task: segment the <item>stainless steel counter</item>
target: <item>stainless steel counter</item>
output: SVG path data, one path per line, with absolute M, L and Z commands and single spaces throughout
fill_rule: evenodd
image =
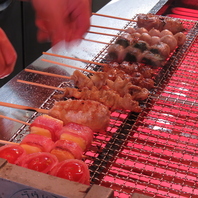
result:
M 54 90 L 28 85 L 23 84 L 16 81 L 18 79 L 42 83 L 44 84 L 56 86 L 60 85 L 65 79 L 43 76 L 36 74 L 29 73 L 22 71 L 15 77 L 0 89 L 0 101 L 16 104 L 29 106 L 34 107 L 40 107 L 47 98 L 52 94 Z M 98 13 L 116 16 L 119 16 L 125 18 L 133 18 L 136 14 L 141 13 L 148 13 L 155 5 L 160 3 L 165 4 L 163 3 L 167 1 L 151 0 L 111 0 L 108 4 L 98 11 Z M 57 54 L 80 58 L 88 60 L 92 60 L 105 46 L 104 44 L 95 43 L 95 42 L 82 41 L 81 43 L 74 47 L 70 48 L 65 48 L 63 43 L 56 45 L 55 48 L 49 50 L 48 52 L 52 52 Z M 40 59 L 44 58 L 75 66 L 81 67 L 85 67 L 86 64 L 78 61 L 74 61 L 66 59 L 63 59 L 43 55 L 26 68 L 33 68 L 38 70 L 47 71 L 60 74 L 67 75 L 72 74 L 73 70 L 62 66 L 57 66 L 53 64 L 44 62 Z M 5 119 L 0 119 L 0 139 L 7 140 L 11 140 L 15 134 L 22 124 L 12 121 Z M 0 107 L 0 114 L 3 115 L 24 121 L 26 121 L 32 114 L 32 112 L 23 110 L 14 109 L 6 107 Z M 91 24 L 119 28 L 123 28 L 127 21 L 118 20 L 96 16 L 91 16 Z M 88 33 L 86 36 L 87 39 L 97 40 L 99 41 L 108 42 L 113 38 L 111 37 Z M 107 32 L 112 34 L 116 34 L 118 32 L 112 30 L 91 28 L 92 31 L 96 31 Z

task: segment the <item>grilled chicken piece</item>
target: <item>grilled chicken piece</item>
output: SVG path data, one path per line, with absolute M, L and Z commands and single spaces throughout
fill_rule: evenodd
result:
M 122 97 L 115 91 L 110 89 L 104 90 L 106 89 L 102 89 L 98 90 L 95 86 L 94 88 L 93 86 L 91 90 L 85 87 L 80 92 L 78 89 L 67 87 L 65 90 L 64 96 L 61 97 L 73 97 L 77 99 L 86 100 L 90 100 L 97 101 L 103 104 L 108 107 L 111 111 L 118 110 L 129 110 L 135 112 L 139 112 L 142 110 L 141 109 L 138 102 L 134 100 L 134 96 L 137 99 L 145 99 L 147 91 L 146 93 L 143 88 L 142 91 L 143 92 L 136 92 L 138 93 L 133 96 L 132 95 L 128 93 L 126 94 Z
M 108 108 L 104 105 L 98 102 L 89 100 L 72 100 L 71 99 L 64 101 L 56 102 L 53 107 L 49 112 L 49 115 L 56 118 L 61 120 L 66 124 L 72 122 L 79 124 L 81 124 L 90 128 L 94 131 L 105 131 L 109 124 L 110 120 L 110 112 Z

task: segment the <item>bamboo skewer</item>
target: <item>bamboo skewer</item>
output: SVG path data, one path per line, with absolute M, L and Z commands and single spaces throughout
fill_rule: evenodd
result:
M 50 76 L 61 78 L 65 78 L 69 80 L 71 80 L 71 77 L 70 76 L 66 76 L 62 75 L 49 73 L 47 72 L 43 72 L 35 70 L 29 69 L 24 69 L 24 71 L 33 73 L 38 74 Z
M 77 67 L 62 63 L 50 60 L 44 59 L 40 59 L 43 61 L 55 64 L 67 67 L 74 69 L 85 71 L 90 73 L 94 73 L 93 74 L 97 72 L 90 70 L 82 68 Z
M 0 118 L 8 119 L 12 121 L 14 121 L 25 125 L 29 125 L 31 124 L 17 119 L 16 119 L 2 115 L 0 115 Z
M 12 142 L 4 140 L 0 140 L 0 144 L 6 144 L 15 145 L 19 145 L 19 143 Z
M 90 33 L 102 35 L 107 36 L 118 37 L 119 35 L 112 34 L 99 32 L 89 31 L 87 32 Z
M 84 41 L 94 42 L 106 45 L 109 45 L 109 43 L 105 42 L 99 41 L 88 39 L 83 38 Z
M 43 52 L 44 55 L 55 56 L 56 57 L 68 59 L 79 61 L 83 62 L 88 63 L 94 64 L 102 66 L 106 66 L 108 65 L 104 63 L 100 63 L 96 62 L 83 59 L 71 57 L 66 56 L 62 55 L 55 54 L 46 52 Z M 72 67 L 74 66 L 70 66 L 68 67 Z
M 10 103 L 2 102 L 0 102 L 0 106 L 3 106 L 13 108 L 24 110 L 30 110 L 45 114 L 48 114 L 49 112 L 49 110 L 37 108 L 27 106 L 14 104 Z
M 116 19 L 128 21 L 135 22 L 137 22 L 137 20 L 130 19 L 119 17 L 118 17 L 107 15 L 96 13 L 92 13 L 92 15 L 94 15 L 98 16 L 111 18 Z
M 91 25 L 91 27 L 100 28 L 105 29 L 116 30 L 121 31 L 125 31 L 125 29 L 121 29 L 112 27 L 101 26 L 95 25 Z
M 29 69 L 25 68 L 27 69 L 24 69 L 24 71 L 38 74 L 50 76 L 55 77 L 69 79 L 71 79 L 71 77 L 69 76 L 62 75 L 50 73 L 36 70 Z
M 20 80 L 18 78 L 17 82 L 18 82 L 31 85 L 37 86 L 45 88 L 57 90 L 61 91 L 65 91 L 65 89 L 63 88 L 56 87 L 42 84 L 38 83 L 36 83 L 28 81 Z

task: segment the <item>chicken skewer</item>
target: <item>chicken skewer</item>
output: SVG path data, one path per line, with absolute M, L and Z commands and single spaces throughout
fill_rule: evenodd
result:
M 137 20 L 130 19 L 118 17 L 110 16 L 111 15 L 106 15 L 95 13 L 92 14 L 95 15 L 103 17 L 112 18 L 120 20 L 130 21 L 132 22 L 136 22 L 138 27 L 143 27 L 149 30 L 153 28 L 159 29 L 160 31 L 164 29 L 168 29 L 169 30 L 174 34 L 178 33 L 176 32 L 181 32 L 185 30 L 185 29 L 183 26 L 183 25 L 179 19 L 169 18 L 160 18 L 160 16 L 159 15 L 155 15 L 150 13 L 146 14 L 139 14 L 137 18 Z
M 64 88 L 59 88 L 51 86 L 41 84 L 27 81 L 19 80 L 17 80 L 18 82 L 28 84 L 45 88 L 53 89 L 61 91 L 65 92 L 57 97 L 74 97 L 74 98 L 86 101 L 88 100 L 92 101 L 96 101 L 104 105 L 112 111 L 120 109 L 123 110 L 129 110 L 135 112 L 140 112 L 141 110 L 138 101 L 135 101 L 132 95 L 128 94 L 124 94 L 124 96 L 122 97 L 114 91 L 112 90 L 98 90 L 94 85 L 90 90 L 86 87 L 82 88 L 83 89 L 79 91 L 79 89 L 75 88 L 68 87 Z M 135 96 L 138 97 L 143 97 L 141 96 Z M 147 93 L 144 94 L 147 95 Z
M 76 69 L 70 79 L 74 81 L 75 86 L 76 86 L 81 90 L 87 88 L 91 90 L 94 86 L 94 91 L 92 92 L 98 91 L 102 92 L 101 89 L 106 89 L 106 93 L 104 94 L 107 94 L 107 89 L 112 92 L 111 94 L 113 94 L 113 90 L 115 94 L 119 94 L 123 98 L 126 94 L 130 94 L 132 100 L 143 100 L 147 98 L 149 94 L 148 90 L 146 88 L 142 88 L 131 83 L 128 79 L 124 79 L 124 80 L 120 77 L 119 76 L 113 81 L 109 79 L 107 73 L 103 72 L 100 72 L 96 73 L 92 76 L 88 77 L 82 73 L 77 70 Z M 48 73 L 41 72 L 37 72 L 40 74 L 44 74 L 48 75 Z M 28 69 L 24 70 L 27 71 L 31 72 L 33 70 L 27 70 Z M 37 73 L 35 69 L 34 71 L 32 72 Z M 104 104 L 107 102 L 103 102 Z M 59 88 L 56 89 L 59 90 Z M 102 100 L 97 100 L 100 101 Z

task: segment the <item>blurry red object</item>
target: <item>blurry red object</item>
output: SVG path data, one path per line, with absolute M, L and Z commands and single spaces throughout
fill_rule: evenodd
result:
M 86 163 L 80 160 L 74 159 L 71 159 L 63 161 L 58 164 L 51 170 L 49 174 L 55 176 L 66 179 L 72 181 L 77 182 L 88 185 L 90 184 L 90 175 L 88 167 Z

